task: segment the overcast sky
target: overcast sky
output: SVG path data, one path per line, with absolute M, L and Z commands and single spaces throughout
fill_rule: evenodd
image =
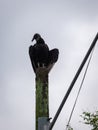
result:
M 58 48 L 60 53 L 58 62 L 54 66 L 49 75 L 49 99 L 50 117 L 53 118 L 68 88 L 80 64 L 96 34 L 98 31 L 98 0 L 36 0 L 0 0 L 0 130 L 35 130 L 35 75 L 32 69 L 28 53 L 28 47 L 32 44 L 31 40 L 34 34 L 35 33 L 39 33 L 43 37 L 45 41 L 48 45 L 50 49 L 54 48 Z M 89 68 L 82 89 L 74 112 L 72 117 L 71 124 L 74 130 L 90 130 L 89 127 L 80 122 L 81 118 L 80 116 L 83 111 L 88 111 L 92 112 L 98 109 L 98 42 L 97 42 Z M 71 111 L 85 68 L 84 68 L 67 101 L 53 129 L 54 130 L 65 130 L 67 121 Z

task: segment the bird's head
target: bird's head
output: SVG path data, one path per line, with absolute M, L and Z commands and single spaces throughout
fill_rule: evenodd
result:
M 33 40 L 34 40 L 38 41 L 41 37 L 40 34 L 36 33 L 36 35 L 35 33 L 31 41 L 33 42 Z

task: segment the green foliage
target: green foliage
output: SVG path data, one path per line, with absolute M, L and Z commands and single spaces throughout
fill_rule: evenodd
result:
M 98 130 L 98 111 L 94 112 L 96 113 L 84 112 L 83 113 L 81 116 L 83 119 L 85 124 L 92 126 L 92 130 Z
M 73 130 L 73 128 L 71 127 L 69 127 L 68 130 Z

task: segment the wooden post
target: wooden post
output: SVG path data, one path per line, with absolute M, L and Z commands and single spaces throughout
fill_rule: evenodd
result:
M 52 64 L 47 67 L 40 67 L 36 68 L 36 74 L 35 72 L 36 76 L 36 80 L 35 78 L 36 84 L 36 130 L 40 130 L 38 128 L 38 119 L 42 117 L 43 120 L 43 118 L 48 119 L 49 117 L 49 97 L 48 93 L 49 95 L 48 91 L 49 87 L 48 89 L 48 75 L 50 71 L 54 64 Z

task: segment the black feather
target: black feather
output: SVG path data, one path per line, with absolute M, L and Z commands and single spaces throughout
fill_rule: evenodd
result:
M 56 48 L 49 51 L 49 49 L 47 45 L 46 43 L 45 45 L 45 42 L 41 37 L 39 34 L 35 34 L 32 40 L 32 42 L 35 38 L 36 42 L 32 47 L 32 44 L 29 48 L 29 53 L 33 69 L 34 69 L 34 72 L 36 72 L 36 68 L 38 68 L 40 66 L 46 66 L 46 67 L 50 64 L 52 64 L 56 62 L 58 60 L 59 50 L 57 49 Z

